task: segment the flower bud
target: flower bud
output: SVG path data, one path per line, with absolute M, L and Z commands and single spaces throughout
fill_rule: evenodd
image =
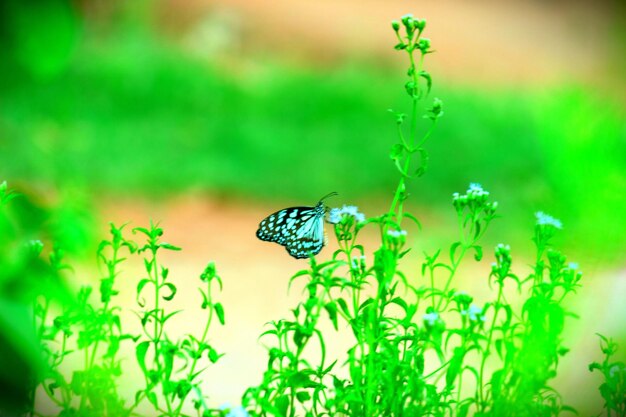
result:
M 417 46 L 420 51 L 424 54 L 430 51 L 431 43 L 430 39 L 426 38 L 421 38 L 423 39 L 420 39 Z
M 400 27 L 400 23 L 398 21 L 394 20 L 391 24 L 394 31 L 397 32 L 399 31 Z

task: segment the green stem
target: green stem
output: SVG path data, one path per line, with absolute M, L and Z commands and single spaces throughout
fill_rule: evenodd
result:
M 499 284 L 497 299 L 493 309 L 495 309 L 494 314 L 490 328 L 485 351 L 482 356 L 477 389 L 478 389 L 478 403 L 480 412 L 484 412 L 486 408 L 484 389 L 484 372 L 486 361 L 490 353 L 492 339 L 497 318 L 500 309 L 500 305 L 503 294 L 503 284 L 501 281 Z
M 214 311 L 212 304 L 209 305 L 209 311 L 208 318 L 201 337 L 199 343 L 199 347 L 205 343 L 212 320 Z M 200 355 L 195 354 L 191 364 L 191 366 L 187 376 L 187 380 L 191 385 L 193 375 L 195 371 Z M 180 415 L 181 410 L 184 404 L 187 394 L 182 398 L 181 398 L 178 406 L 175 410 L 173 415 L 176 416 Z M 212 300 L 211 293 L 211 286 L 210 281 L 207 284 L 207 297 L 210 304 Z

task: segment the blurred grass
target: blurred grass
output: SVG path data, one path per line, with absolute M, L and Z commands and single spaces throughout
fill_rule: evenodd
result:
M 390 66 L 357 61 L 332 69 L 307 69 L 274 61 L 261 63 L 252 58 L 228 65 L 204 61 L 142 30 L 115 32 L 107 36 L 86 36 L 63 72 L 44 80 L 30 75 L 8 61 L 4 61 L 0 121 L 0 178 L 53 186 L 61 190 L 69 186 L 127 195 L 166 196 L 192 190 L 265 199 L 315 200 L 329 191 L 338 191 L 346 201 L 389 196 L 398 179 L 387 153 L 395 137 L 394 119 L 385 109 L 408 110 L 403 90 L 404 75 Z M 431 153 L 431 171 L 413 187 L 413 202 L 420 206 L 448 205 L 452 191 L 463 191 L 469 182 L 478 182 L 493 193 L 508 217 L 524 220 L 524 230 L 532 221 L 532 211 L 545 210 L 563 220 L 573 241 L 583 240 L 588 249 L 605 257 L 616 258 L 626 241 L 626 197 L 625 106 L 579 85 L 531 89 L 524 87 L 502 90 L 439 84 L 437 74 L 433 74 L 435 85 L 432 95 L 444 99 L 445 115 L 427 146 Z

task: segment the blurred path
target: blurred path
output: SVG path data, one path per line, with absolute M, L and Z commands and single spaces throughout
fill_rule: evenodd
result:
M 408 2 L 404 0 L 277 0 L 270 2 L 259 0 L 167 0 L 163 6 L 164 20 L 171 21 L 173 9 L 183 30 L 205 25 L 208 36 L 216 35 L 210 25 L 230 28 L 231 47 L 238 47 L 266 55 L 283 52 L 291 59 L 300 59 L 313 64 L 341 58 L 364 57 L 371 60 L 382 58 L 393 65 L 398 61 L 391 46 L 397 42 L 390 27 L 390 21 L 408 13 L 428 19 L 425 36 L 432 39 L 438 57 L 428 64 L 442 82 L 453 80 L 463 83 L 491 85 L 497 81 L 505 84 L 562 82 L 572 79 L 600 82 L 598 74 L 606 74 L 615 63 L 611 54 L 616 54 L 618 46 L 612 44 L 617 26 L 615 13 L 606 3 L 508 0 L 449 1 L 425 0 Z M 618 73 L 614 73 L 617 80 L 624 78 Z

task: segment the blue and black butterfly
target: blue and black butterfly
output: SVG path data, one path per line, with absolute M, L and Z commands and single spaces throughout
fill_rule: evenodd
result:
M 280 210 L 270 215 L 260 222 L 256 235 L 260 240 L 274 242 L 284 246 L 289 254 L 298 259 L 307 258 L 311 255 L 319 254 L 325 243 L 324 220 L 327 208 L 323 202 L 326 198 L 338 194 L 334 192 L 323 197 L 314 207 L 307 206 L 291 207 Z

